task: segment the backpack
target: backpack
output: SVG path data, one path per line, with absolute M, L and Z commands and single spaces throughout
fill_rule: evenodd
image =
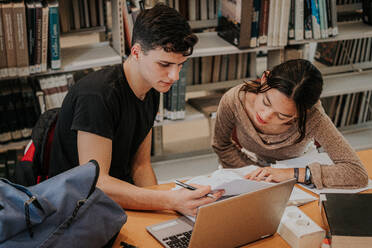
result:
M 15 169 L 15 183 L 20 184 L 26 186 L 30 186 L 42 182 L 48 178 L 51 149 L 54 133 L 55 128 L 60 108 L 55 108 L 46 111 L 41 115 L 32 130 L 31 138 L 31 142 L 27 146 L 25 150 L 25 154 L 21 160 L 17 165 Z
M 98 188 L 95 187 L 99 174 L 99 164 L 93 160 L 86 164 L 75 167 L 40 183 L 30 187 L 25 187 L 11 182 L 6 179 L 0 179 L 0 248 L 37 247 L 62 247 L 102 247 L 110 241 L 112 242 L 125 222 L 127 217 L 123 209 Z

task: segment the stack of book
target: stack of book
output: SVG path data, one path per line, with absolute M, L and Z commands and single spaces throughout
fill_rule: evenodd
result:
M 62 33 L 69 32 L 73 30 L 78 30 L 86 28 L 90 28 L 105 25 L 104 12 L 104 5 L 103 0 L 60 0 L 59 3 L 60 13 L 61 29 Z
M 2 56 L 0 56 L 0 77 L 26 76 L 33 73 L 47 72 L 47 68 L 56 69 L 60 69 L 61 65 L 60 54 L 59 29 L 59 22 L 58 1 L 28 1 L 14 0 L 0 3 L 0 49 Z
M 342 127 L 354 124 L 361 124 L 372 120 L 372 112 L 370 106 L 371 101 L 372 103 L 372 89 L 367 91 L 354 93 L 335 96 L 323 98 L 322 101 L 323 106 L 327 114 L 333 122 L 336 127 Z
M 188 63 L 189 63 L 186 74 L 187 78 L 187 85 L 194 85 L 210 83 L 232 80 L 242 79 L 250 77 L 251 65 L 251 54 L 247 53 L 241 53 L 239 54 L 220 55 L 212 56 L 198 57 L 189 59 Z
M 270 0 L 257 0 L 237 1 L 221 0 L 221 15 L 218 21 L 218 29 L 219 35 L 240 48 L 256 47 L 262 45 L 266 45 L 270 47 L 286 46 L 289 39 L 301 40 L 306 39 L 324 39 L 338 34 L 336 4 L 336 0 Z
M 328 193 L 320 196 L 322 200 L 321 205 L 321 212 L 323 221 L 327 229 L 331 236 L 331 244 L 332 248 L 347 248 L 351 247 L 356 248 L 364 248 L 371 247 L 372 241 L 372 194 L 350 194 Z
M 0 144 L 3 144 L 14 141 L 19 141 L 30 137 L 32 128 L 36 122 L 40 113 L 38 102 L 35 96 L 35 92 L 36 88 L 33 82 L 24 78 L 8 80 L 1 82 L 0 89 Z
M 37 79 L 39 83 L 41 91 L 36 92 L 41 110 L 41 112 L 54 108 L 61 107 L 63 100 L 67 93 L 69 88 L 75 83 L 73 75 L 70 73 L 66 74 L 58 75 L 53 76 L 43 77 Z
M 372 61 L 372 38 L 360 38 L 362 39 L 357 39 L 337 41 L 332 42 L 318 43 L 316 52 L 314 58 L 318 61 L 326 65 L 331 66 L 345 65 L 359 63 L 368 62 Z

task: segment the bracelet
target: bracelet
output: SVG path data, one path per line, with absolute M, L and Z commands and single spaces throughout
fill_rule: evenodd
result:
M 299 168 L 294 168 L 294 177 L 296 180 L 297 183 L 299 180 Z
M 308 166 L 306 166 L 305 175 L 305 177 L 304 184 L 309 185 L 307 184 L 311 184 L 311 172 Z

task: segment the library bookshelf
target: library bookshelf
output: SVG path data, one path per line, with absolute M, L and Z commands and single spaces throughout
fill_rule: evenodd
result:
M 122 63 L 125 54 L 124 49 L 125 41 L 122 35 L 124 31 L 122 9 L 126 0 L 111 0 L 107 1 L 99 0 L 89 1 L 89 5 L 94 2 L 100 7 L 95 14 L 105 14 L 99 17 L 100 24 L 92 25 L 83 27 L 75 28 L 59 34 L 61 45 L 60 56 L 61 64 L 60 68 L 56 69 L 49 68 L 42 72 L 38 72 L 27 75 L 18 76 L 20 75 L 4 76 L 0 77 L 0 86 L 5 81 L 21 78 L 41 78 L 47 76 L 61 75 L 72 72 L 93 68 L 98 68 Z M 10 150 L 17 150 L 22 149 L 28 144 L 29 139 L 18 141 L 13 141 L 0 145 L 0 154 Z M 70 0 L 59 0 L 59 13 L 62 21 L 69 18 L 66 16 L 61 16 L 66 14 L 71 15 L 71 9 L 67 9 L 64 13 L 61 4 L 71 4 Z M 86 18 L 91 18 L 92 12 L 86 12 Z M 64 40 L 67 40 L 66 45 L 64 47 Z M 88 6 L 79 6 L 85 8 Z M 105 1 L 106 5 L 102 5 Z M 109 34 L 113 34 L 109 38 Z
M 305 39 L 298 41 L 290 38 L 287 45 L 274 47 L 263 46 L 245 49 L 240 49 L 221 38 L 216 32 L 198 33 L 199 41 L 195 48 L 191 58 L 195 58 L 209 56 L 216 56 L 245 53 L 249 53 L 251 57 L 251 62 L 249 76 L 244 78 L 206 83 L 201 83 L 193 85 L 187 83 L 186 90 L 186 98 L 191 98 L 196 94 L 202 92 L 206 94 L 216 91 L 230 88 L 242 83 L 243 81 L 255 79 L 258 75 L 257 66 L 258 53 L 263 53 L 267 54 L 267 69 L 283 61 L 283 51 L 289 47 L 297 46 L 303 51 L 303 58 L 312 60 L 317 67 L 322 73 L 324 81 L 324 86 L 321 99 L 348 94 L 354 94 L 371 91 L 372 87 L 371 79 L 372 77 L 372 62 L 359 62 L 335 66 L 327 66 L 316 61 L 313 61 L 313 55 L 308 53 L 309 46 L 314 46 L 314 44 L 321 42 L 331 42 L 355 39 L 372 38 L 372 26 L 360 22 L 338 23 L 338 35 L 323 39 Z M 166 120 L 156 123 L 154 129 L 154 146 L 160 146 L 155 151 L 153 158 L 154 161 L 182 157 L 182 155 L 169 153 L 166 149 L 163 149 L 163 142 L 161 138 L 163 131 L 160 129 L 165 128 L 169 125 L 178 125 L 181 127 L 183 123 L 198 120 L 206 120 L 209 124 L 210 131 L 209 140 L 212 136 L 213 130 L 213 117 L 202 114 L 191 106 L 186 103 L 186 114 L 184 120 Z M 367 121 L 362 123 L 346 125 L 338 127 L 340 131 L 349 142 L 355 150 L 372 149 L 372 121 Z M 361 2 L 352 4 L 337 5 L 337 11 L 342 12 L 353 11 L 362 7 Z M 213 150 L 208 145 L 192 152 L 186 149 L 184 152 L 184 156 L 200 155 L 201 152 L 209 153 Z M 207 26 L 212 22 L 200 21 L 198 26 L 196 21 L 191 21 L 193 25 L 198 27 L 203 26 Z M 195 142 L 195 147 L 199 147 L 197 143 L 202 143 L 198 137 L 193 140 L 189 140 L 183 141 L 188 143 Z M 172 146 L 184 147 L 181 141 L 179 144 L 172 143 Z M 366 107 L 368 111 L 372 111 L 371 103 Z

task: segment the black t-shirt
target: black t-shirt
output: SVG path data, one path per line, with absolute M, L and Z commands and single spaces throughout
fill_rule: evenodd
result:
M 76 166 L 79 164 L 77 145 L 77 130 L 88 132 L 111 139 L 112 141 L 112 158 L 109 174 L 114 177 L 128 182 L 133 183 L 131 172 L 132 166 L 131 162 L 139 146 L 143 141 L 152 127 L 159 105 L 159 93 L 153 89 L 148 92 L 144 100 L 139 100 L 129 86 L 124 73 L 122 65 L 116 66 L 91 73 L 75 84 L 69 91 L 63 102 L 56 126 L 52 148 L 49 172 L 49 176 L 53 176 Z

